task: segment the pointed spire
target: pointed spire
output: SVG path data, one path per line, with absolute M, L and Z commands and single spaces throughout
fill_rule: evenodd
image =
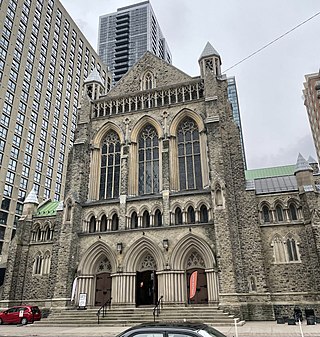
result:
M 302 171 L 313 171 L 313 169 L 312 168 L 301 154 L 300 152 L 297 159 L 296 167 L 295 165 L 295 170 L 294 172 L 295 174 Z
M 318 162 L 310 155 L 308 159 L 308 163 L 311 164 L 318 164 Z
M 87 78 L 84 81 L 84 83 L 95 82 L 102 84 L 104 86 L 103 80 L 101 78 L 99 73 L 96 68 L 94 68 Z
M 209 42 L 208 41 L 202 53 L 199 58 L 199 61 L 203 58 L 210 56 L 218 56 L 220 59 L 220 55 L 219 54 Z
M 24 202 L 24 204 L 31 203 L 29 204 L 34 204 L 38 205 L 39 203 L 38 198 L 34 187 L 34 185 L 26 198 Z

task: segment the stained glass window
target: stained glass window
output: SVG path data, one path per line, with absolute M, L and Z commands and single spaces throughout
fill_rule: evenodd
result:
M 119 198 L 120 169 L 120 153 L 121 149 L 119 136 L 114 131 L 110 131 L 105 138 L 102 144 L 101 153 L 101 161 L 100 182 L 100 186 L 99 199 Z
M 201 161 L 200 154 L 200 149 L 199 132 L 197 127 L 195 123 L 192 119 L 188 118 L 181 122 L 178 128 L 178 158 L 179 166 L 180 188 L 181 190 L 194 189 L 201 189 L 202 187 Z
M 148 124 L 142 131 L 139 137 L 138 144 L 138 156 L 139 178 L 138 182 L 139 190 L 139 195 L 155 193 L 159 193 L 159 142 L 157 133 L 154 127 Z

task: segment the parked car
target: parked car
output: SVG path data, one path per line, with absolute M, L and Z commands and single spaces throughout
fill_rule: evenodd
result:
M 183 337 L 226 337 L 223 333 L 205 324 L 201 323 L 197 323 L 183 322 L 185 323 L 169 322 L 165 323 L 161 322 L 155 323 L 144 323 L 128 329 L 117 336 L 118 337 Z
M 32 323 L 35 321 L 39 321 L 41 318 L 41 312 L 39 308 L 36 306 L 23 305 L 19 306 L 15 306 L 1 312 L 0 313 L 0 324 L 4 324 L 2 323 L 9 324 L 22 324 L 24 325 L 28 323 Z

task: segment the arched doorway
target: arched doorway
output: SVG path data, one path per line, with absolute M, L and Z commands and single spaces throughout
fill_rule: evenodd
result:
M 97 269 L 96 276 L 96 283 L 95 302 L 95 306 L 101 306 L 105 304 L 107 302 L 111 300 L 112 281 L 111 274 L 112 269 L 111 264 L 107 257 L 104 257 L 100 262 Z
M 154 260 L 153 256 L 148 253 L 142 259 L 139 267 L 137 271 L 136 280 L 136 306 L 153 305 L 157 302 L 158 296 L 158 289 L 156 269 L 157 269 L 155 260 Z
M 189 256 L 186 263 L 186 272 L 187 294 L 188 304 L 208 304 L 208 298 L 207 279 L 205 269 L 205 264 L 203 259 L 199 253 L 195 251 L 192 251 Z M 190 291 L 192 287 L 190 280 L 191 276 L 194 272 L 194 280 L 195 292 Z

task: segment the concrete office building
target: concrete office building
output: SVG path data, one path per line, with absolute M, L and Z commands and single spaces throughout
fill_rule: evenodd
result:
M 120 8 L 114 13 L 101 16 L 99 22 L 98 52 L 102 60 L 109 68 L 113 75 L 114 82 L 117 82 L 146 51 L 150 52 L 171 64 L 171 54 L 156 18 L 155 14 L 149 1 L 145 1 L 137 4 Z
M 111 81 L 107 74 L 106 68 L 72 19 L 58 0 L 1 0 L 0 5 L 0 151 L 0 267 L 3 274 L 8 252 L 8 247 L 11 239 L 15 232 L 18 219 L 22 213 L 23 201 L 33 185 L 41 202 L 46 199 L 58 200 L 63 198 L 68 152 L 73 143 L 77 119 L 77 110 L 81 93 L 83 80 L 95 68 L 100 74 L 103 82 L 110 86 Z
M 306 80 L 304 84 L 304 88 L 303 92 L 305 100 L 304 103 L 306 107 L 313 138 L 316 150 L 318 161 L 320 160 L 320 71 L 319 73 L 309 74 L 305 76 Z

